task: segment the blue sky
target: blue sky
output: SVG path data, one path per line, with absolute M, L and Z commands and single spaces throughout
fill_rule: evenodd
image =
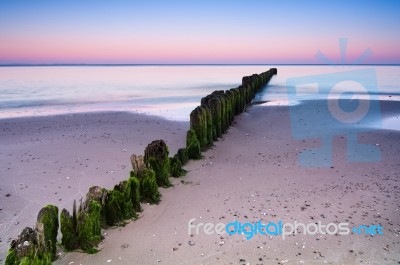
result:
M 363 63 L 400 63 L 400 14 L 400 1 L 291 1 L 287 0 L 253 1 L 183 1 L 63 0 L 51 1 L 47 0 L 13 1 L 0 0 L 0 64 L 13 63 L 321 63 L 315 56 L 318 49 L 334 61 L 340 62 L 340 54 L 337 40 L 344 37 L 348 39 L 346 63 L 354 62 L 359 55 L 369 47 L 373 54 Z

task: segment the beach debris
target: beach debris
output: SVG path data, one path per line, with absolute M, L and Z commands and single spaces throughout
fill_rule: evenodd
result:
M 196 244 L 192 241 L 188 241 L 189 246 L 194 246 Z
M 188 185 L 193 183 L 194 182 L 190 181 L 181 180 L 181 183 L 185 185 Z
M 125 244 L 121 245 L 121 248 L 128 248 L 129 246 L 129 244 Z
M 177 247 L 173 247 L 172 250 L 173 251 L 177 251 L 179 249 Z

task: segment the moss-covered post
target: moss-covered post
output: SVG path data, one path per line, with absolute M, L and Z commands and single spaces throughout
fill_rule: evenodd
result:
M 47 205 L 40 210 L 37 217 L 37 222 L 43 224 L 43 230 L 46 248 L 47 251 L 51 254 L 52 260 L 55 260 L 56 256 L 57 241 L 57 237 L 59 225 L 58 216 L 58 207 L 53 205 Z
M 146 168 L 141 172 L 140 185 L 140 189 L 141 201 L 147 202 L 152 204 L 156 204 L 159 203 L 161 195 L 160 194 L 158 190 L 158 186 L 156 180 L 155 172 L 151 169 Z
M 242 85 L 237 88 L 237 91 L 239 95 L 239 100 L 238 104 L 239 110 L 239 114 L 243 112 L 244 110 L 244 94 L 243 89 L 244 91 L 243 85 Z
M 207 124 L 205 114 L 205 112 L 202 106 L 197 106 L 190 114 L 190 128 L 193 129 L 196 133 L 197 139 L 198 139 L 200 143 L 201 149 L 204 149 L 207 145 L 207 127 L 206 129 Z
M 249 100 L 251 96 L 250 93 L 252 83 L 250 81 L 250 83 L 245 86 L 244 85 L 245 93 L 245 109 L 246 109 L 249 103 Z
M 259 77 L 259 75 L 257 74 L 253 74 L 252 77 L 252 87 L 251 98 L 250 103 L 255 94 L 256 93 L 258 92 L 262 85 L 260 82 Z
M 259 88 L 258 75 L 254 74 L 252 76 L 252 82 L 250 86 L 251 89 L 249 97 L 249 104 L 250 104 L 256 92 Z
M 107 189 L 99 187 L 100 186 L 93 186 L 89 188 L 89 190 L 86 195 L 86 201 L 94 200 L 98 202 L 101 206 L 101 220 L 102 228 L 106 228 L 107 227 L 106 214 L 105 206 L 106 204 L 106 200 L 108 196 L 108 192 Z
M 214 114 L 214 113 L 218 113 L 217 116 L 217 120 L 215 125 L 216 127 L 216 138 L 221 137 L 224 132 L 225 132 L 226 128 L 226 103 L 224 97 L 223 98 L 224 91 L 220 90 L 219 90 L 212 92 L 212 100 L 210 100 L 211 109 L 213 113 L 213 119 L 215 119 Z M 216 107 L 217 109 L 214 108 Z
M 81 249 L 88 253 L 94 253 L 98 251 L 96 248 L 102 239 L 101 230 L 101 207 L 100 203 L 94 200 L 89 201 L 84 203 L 84 205 L 81 205 L 77 218 L 77 229 L 79 242 Z
M 133 209 L 137 212 L 141 212 L 142 210 L 142 208 L 140 204 L 140 185 L 139 181 L 137 177 L 133 171 L 131 171 L 130 177 L 128 181 L 129 181 L 129 183 L 131 191 L 131 199 L 133 207 Z
M 180 161 L 182 165 L 185 165 L 187 163 L 188 159 L 188 152 L 186 148 L 181 148 L 179 149 L 178 150 L 176 155 L 175 155 Z
M 189 159 L 200 159 L 202 158 L 201 151 L 200 143 L 198 139 L 197 140 L 196 132 L 192 129 L 190 129 L 187 133 L 186 140 L 186 144 L 187 154 Z
M 235 98 L 233 92 L 229 90 L 228 89 L 225 93 L 229 100 L 229 124 L 233 124 L 232 123 L 234 119 L 235 113 Z
M 238 88 L 232 88 L 234 89 L 230 89 L 230 90 L 234 96 L 234 106 L 233 104 L 234 110 L 234 115 L 238 115 L 240 112 L 240 105 L 239 107 L 240 101 L 240 95 L 238 91 Z
M 228 126 L 227 118 L 227 114 L 228 116 L 226 109 L 227 111 L 227 102 L 226 98 L 222 95 L 219 95 L 218 98 L 220 99 L 221 105 L 221 126 L 222 134 L 223 134 L 227 131 L 229 124 Z
M 207 146 L 209 147 L 213 145 L 214 138 L 213 137 L 213 128 L 212 117 L 210 108 L 211 107 L 207 104 L 203 106 L 205 110 L 206 117 L 207 135 Z
M 147 167 L 153 169 L 156 175 L 157 185 L 164 187 L 172 186 L 169 180 L 170 172 L 169 155 L 169 151 L 167 146 L 164 140 L 157 140 L 152 142 L 147 146 L 145 150 L 144 161 Z
M 219 98 L 218 98 L 215 96 L 214 96 L 210 99 L 209 104 L 212 118 L 213 136 L 213 140 L 215 141 L 220 137 L 222 136 L 222 130 L 221 111 L 221 104 Z
M 199 139 L 201 146 L 202 150 L 204 150 L 209 146 L 208 141 L 208 127 L 207 116 L 207 112 L 205 107 L 201 105 L 201 106 L 197 107 L 200 109 L 201 117 L 201 126 L 202 136 L 201 140 Z
M 131 219 L 137 216 L 134 210 L 132 200 L 132 196 L 130 183 L 127 181 L 123 181 L 116 185 L 115 185 L 114 189 L 108 192 L 108 195 L 105 206 L 106 212 L 106 221 L 109 226 L 121 224 L 123 221 Z
M 184 176 L 187 172 L 187 171 L 182 168 L 182 164 L 180 160 L 175 156 L 170 158 L 171 176 L 176 177 Z
M 231 108 L 232 104 L 230 96 L 226 93 L 225 93 L 221 95 L 225 100 L 226 104 L 225 105 L 225 109 L 226 117 L 225 115 L 226 121 L 225 120 L 226 125 L 226 130 L 228 130 L 230 126 L 233 119 Z
M 20 260 L 17 255 L 17 253 L 15 249 L 10 249 L 7 254 L 5 262 L 5 265 L 18 265 L 20 264 Z
M 76 201 L 74 200 L 73 214 L 72 217 L 68 211 L 69 210 L 64 209 L 61 211 L 60 218 L 60 228 L 62 235 L 61 243 L 65 250 L 67 251 L 71 251 L 76 249 L 79 248 L 79 242 L 77 230 L 77 224 L 76 205 Z
M 11 246 L 9 250 L 5 261 L 5 265 L 18 265 L 23 264 L 28 265 L 32 264 L 34 265 L 38 264 L 43 265 L 51 265 L 52 261 L 52 255 L 48 249 L 45 241 L 44 228 L 44 224 L 38 222 L 35 229 L 28 227 L 24 228 L 20 234 L 19 234 L 17 239 L 11 242 Z

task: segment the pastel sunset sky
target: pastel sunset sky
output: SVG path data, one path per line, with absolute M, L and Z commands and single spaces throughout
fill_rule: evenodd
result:
M 400 1 L 330 1 L 292 0 L 237 1 L 233 0 L 204 1 L 183 0 L 179 1 L 153 0 L 24 0 L 0 0 L 0 64 L 172 64 L 235 64 L 324 63 L 316 58 L 316 52 L 320 51 L 335 63 L 341 63 L 338 38 L 348 38 L 345 63 L 353 63 L 368 47 L 373 53 L 361 63 L 378 64 L 400 64 Z

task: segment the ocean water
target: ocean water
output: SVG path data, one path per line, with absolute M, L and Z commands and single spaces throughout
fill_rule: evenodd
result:
M 268 86 L 255 98 L 255 102 L 279 105 L 293 104 L 293 97 L 299 102 L 306 100 L 324 99 L 349 90 L 348 84 L 342 82 L 335 87 L 335 93 L 332 93 L 332 87 L 328 81 L 332 78 L 346 77 L 346 73 L 353 73 L 356 81 L 366 87 L 371 86 L 377 90 L 369 91 L 358 90 L 353 93 L 342 93 L 341 96 L 352 98 L 355 92 L 360 98 L 365 97 L 372 93 L 382 100 L 400 100 L 400 66 L 357 66 L 285 65 L 234 65 L 230 66 L 216 65 L 186 66 L 36 66 L 0 67 L 0 119 L 18 117 L 40 116 L 99 111 L 127 111 L 151 114 L 175 120 L 188 120 L 190 112 L 195 106 L 199 105 L 201 98 L 215 90 L 222 90 L 236 87 L 241 84 L 241 80 L 243 76 L 265 71 L 272 67 L 278 67 L 278 75 L 273 77 Z M 287 81 L 293 78 L 306 77 L 324 76 L 317 89 L 314 84 L 303 84 L 299 86 L 303 92 L 295 94 L 287 85 Z M 369 76 L 359 75 L 364 69 L 370 69 Z

